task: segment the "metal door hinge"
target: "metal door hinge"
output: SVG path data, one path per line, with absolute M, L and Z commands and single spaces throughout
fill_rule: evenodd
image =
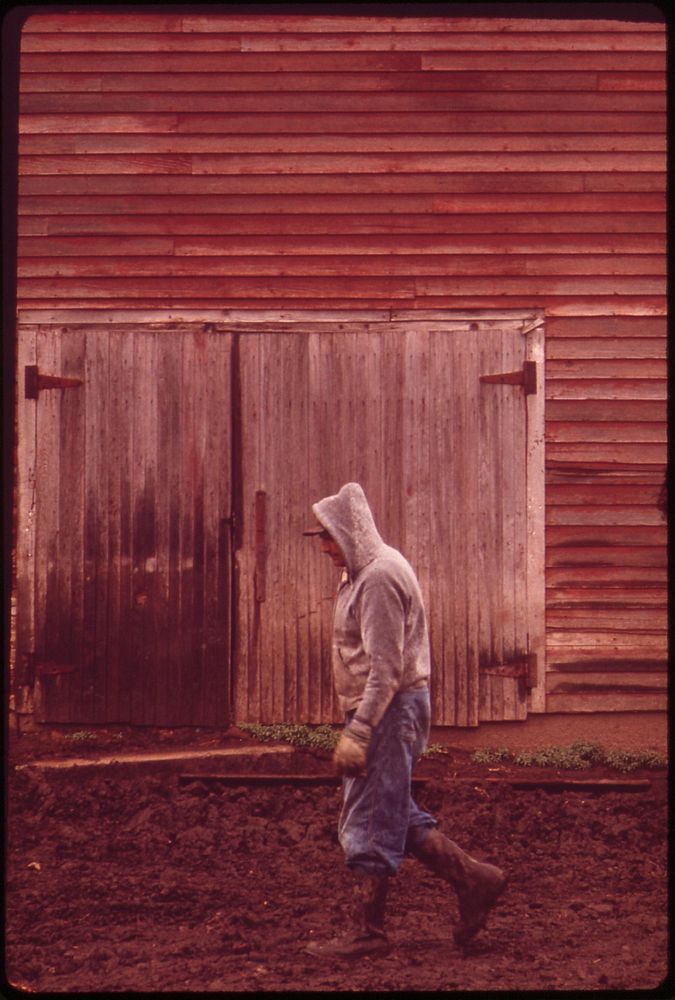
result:
M 72 673 L 81 668 L 76 664 L 42 659 L 34 652 L 28 652 L 22 657 L 25 676 L 27 681 L 29 680 L 31 684 L 37 678 L 56 676 L 64 674 Z
M 523 385 L 524 389 L 525 395 L 536 394 L 537 390 L 537 381 L 536 362 L 527 360 L 523 364 L 522 369 L 511 372 L 483 375 L 479 377 L 480 382 L 496 384 Z
M 528 690 L 534 688 L 537 683 L 537 654 L 527 654 L 521 658 L 507 663 L 486 667 L 480 668 L 480 673 L 486 675 L 513 678 L 520 680 Z
M 78 378 L 47 375 L 39 372 L 37 365 L 29 365 L 25 367 L 25 398 L 30 399 L 37 399 L 40 391 L 48 389 L 57 389 L 74 388 L 83 384 L 83 380 Z
M 50 661 L 38 662 L 34 664 L 35 677 L 49 677 L 73 673 L 79 669 L 78 664 L 65 663 Z

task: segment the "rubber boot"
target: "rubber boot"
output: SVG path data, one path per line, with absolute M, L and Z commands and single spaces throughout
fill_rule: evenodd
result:
M 503 871 L 494 865 L 479 862 L 435 828 L 431 828 L 422 842 L 413 846 L 411 852 L 436 874 L 450 883 L 458 896 L 460 921 L 454 932 L 454 939 L 457 944 L 466 945 L 485 924 L 489 913 L 506 887 L 507 879 Z
M 353 892 L 354 901 L 353 916 L 353 924 L 349 931 L 326 942 L 310 942 L 306 947 L 305 951 L 316 957 L 337 958 L 353 958 L 376 953 L 385 954 L 390 948 L 384 929 L 384 919 L 389 875 L 377 875 L 353 870 L 354 881 Z

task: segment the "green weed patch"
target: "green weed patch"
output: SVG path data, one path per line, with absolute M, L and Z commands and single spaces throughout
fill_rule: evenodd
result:
M 522 751 L 513 753 L 505 748 L 476 750 L 471 758 L 474 763 L 489 764 L 508 763 L 524 767 L 532 767 L 579 770 L 602 766 L 621 771 L 627 772 L 643 768 L 656 769 L 666 767 L 666 760 L 655 751 L 643 751 L 605 750 L 597 743 L 578 742 L 567 746 L 547 747 L 532 751 Z
M 302 749 L 317 749 L 332 752 L 337 742 L 339 733 L 328 725 L 320 725 L 315 727 L 293 724 L 271 724 L 237 723 L 237 727 L 264 742 L 285 742 Z
M 325 724 L 314 727 L 297 724 L 270 724 L 238 723 L 237 727 L 264 742 L 284 742 L 303 749 L 315 749 L 332 752 L 336 746 L 341 730 Z M 424 756 L 435 756 L 449 753 L 447 748 L 439 744 L 430 744 L 425 751 Z

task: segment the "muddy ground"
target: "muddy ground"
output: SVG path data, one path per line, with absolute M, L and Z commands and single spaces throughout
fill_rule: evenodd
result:
M 227 784 L 207 778 L 206 771 L 330 774 L 329 755 L 297 751 L 260 758 L 147 767 L 117 765 L 97 768 L 41 769 L 34 764 L 41 759 L 184 746 L 181 734 L 112 734 L 82 743 L 59 735 L 23 736 L 11 746 L 6 858 L 6 978 L 23 991 L 74 994 L 95 991 L 457 991 L 656 990 L 668 974 L 666 782 L 664 772 L 536 772 L 476 765 L 460 750 L 419 764 L 416 799 L 435 813 L 445 831 L 473 854 L 507 868 L 511 884 L 485 929 L 465 951 L 453 945 L 452 930 L 457 910 L 452 890 L 410 858 L 392 882 L 387 929 L 394 949 L 386 957 L 323 964 L 302 952 L 306 941 L 331 935 L 349 915 L 349 885 L 335 831 L 340 795 L 337 783 L 312 786 Z M 510 781 L 522 778 L 642 780 L 633 790 L 516 788 Z M 191 747 L 243 746 L 254 741 L 232 732 L 190 736 Z M 202 780 L 185 780 L 199 770 Z

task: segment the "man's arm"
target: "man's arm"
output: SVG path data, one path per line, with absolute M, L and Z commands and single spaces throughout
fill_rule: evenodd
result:
M 362 642 L 369 659 L 369 672 L 364 691 L 354 717 L 341 736 L 334 757 L 337 768 L 343 774 L 356 775 L 364 772 L 367 748 L 374 728 L 380 721 L 399 687 L 403 672 L 403 651 L 405 624 L 405 597 L 390 574 L 377 573 L 364 583 L 359 602 L 359 616 Z
M 394 695 L 399 690 L 403 672 L 403 653 L 405 629 L 405 596 L 391 574 L 380 573 L 368 580 L 363 589 L 360 604 L 360 622 L 362 642 L 369 661 L 370 667 L 366 684 L 355 718 L 373 728 L 379 723 Z

